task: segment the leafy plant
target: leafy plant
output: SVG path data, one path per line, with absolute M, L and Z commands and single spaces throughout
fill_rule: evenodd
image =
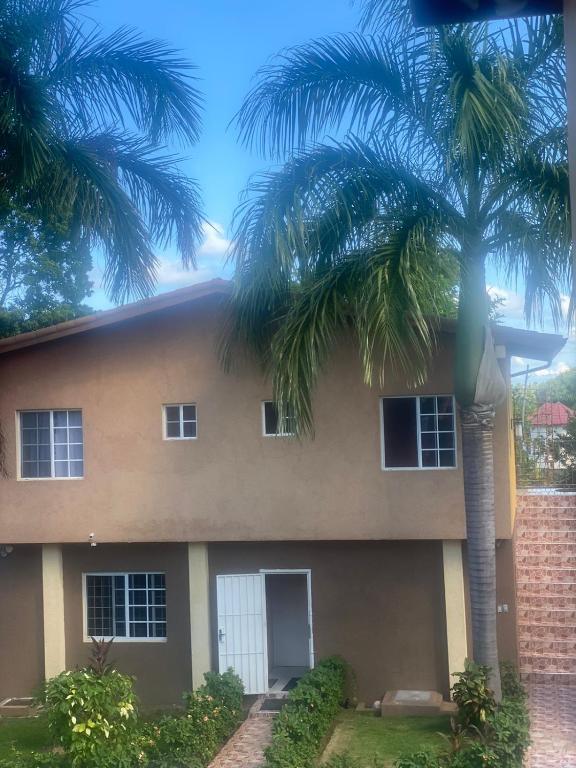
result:
M 494 713 L 496 706 L 493 692 L 488 686 L 489 671 L 486 667 L 467 661 L 464 672 L 456 673 L 458 680 L 452 688 L 453 699 L 458 706 L 458 719 L 462 726 L 467 729 L 473 726 L 482 731 L 488 718 Z
M 49 680 L 45 689 L 45 702 L 49 728 L 69 759 L 72 768 L 132 768 L 138 760 L 140 752 L 136 737 L 137 710 L 132 678 L 112 669 L 98 675 L 91 667 L 83 670 L 65 672 Z
M 287 703 L 274 722 L 272 743 L 266 750 L 266 768 L 308 768 L 314 765 L 322 744 L 344 699 L 346 680 L 346 666 L 343 660 L 336 657 L 331 657 L 322 661 L 302 678 L 296 687 L 290 692 Z
M 107 641 L 103 639 L 98 640 L 94 637 L 91 637 L 92 646 L 89 664 L 89 668 L 94 672 L 94 674 L 100 677 L 112 670 L 112 664 L 108 662 L 108 656 L 113 642 L 113 638 Z

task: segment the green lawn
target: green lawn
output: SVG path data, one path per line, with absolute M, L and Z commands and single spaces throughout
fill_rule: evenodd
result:
M 13 746 L 22 751 L 42 750 L 51 746 L 51 741 L 45 717 L 36 717 L 34 718 L 0 718 L 0 758 L 9 757 Z
M 324 759 L 338 753 L 346 752 L 366 766 L 371 766 L 375 757 L 386 766 L 393 766 L 394 760 L 402 755 L 425 749 L 441 749 L 447 746 L 446 741 L 438 732 L 449 733 L 449 716 L 423 717 L 404 717 L 384 718 L 376 717 L 371 714 L 360 714 L 350 711 L 344 711 L 338 717 L 335 730 L 324 754 Z

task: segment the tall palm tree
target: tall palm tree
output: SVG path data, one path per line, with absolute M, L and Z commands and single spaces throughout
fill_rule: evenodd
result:
M 485 270 L 491 260 L 513 284 L 520 277 L 525 285 L 527 319 L 537 319 L 549 310 L 555 322 L 561 322 L 561 291 L 572 291 L 562 30 L 553 18 L 502 25 L 461 25 L 419 31 L 405 25 L 410 10 L 399 0 L 373 0 L 364 7 L 363 32 L 322 39 L 283 52 L 277 61 L 264 68 L 237 116 L 241 139 L 276 158 L 291 154 L 285 165 L 253 180 L 238 212 L 235 238 L 236 288 L 224 350 L 226 356 L 238 340 L 250 342 L 267 363 L 281 410 L 291 409 L 302 433 L 313 430 L 312 399 L 314 385 L 340 331 L 352 328 L 368 385 L 392 366 L 401 369 L 412 384 L 423 382 L 436 337 L 433 316 L 443 312 L 451 270 L 458 274 L 458 311 L 454 391 L 460 406 L 474 660 L 490 667 L 495 693 L 500 691 L 496 635 L 494 480 L 492 446 L 495 408 L 506 393 L 491 340 Z M 328 130 L 338 137 L 327 141 Z
M 174 50 L 157 40 L 144 40 L 131 29 L 120 29 L 107 36 L 81 15 L 87 0 L 0 0 L 0 215 L 18 205 L 37 214 L 40 221 L 58 219 L 68 230 L 71 237 L 102 248 L 106 258 L 104 282 L 114 300 L 123 300 L 132 295 L 144 295 L 152 290 L 157 264 L 153 249 L 174 242 L 185 263 L 191 265 L 203 222 L 197 185 L 180 171 L 174 155 L 161 154 L 162 145 L 173 137 L 188 146 L 199 136 L 201 99 L 192 76 L 193 67 Z

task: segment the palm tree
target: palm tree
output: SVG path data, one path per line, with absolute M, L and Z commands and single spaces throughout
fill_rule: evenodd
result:
M 193 67 L 165 44 L 156 40 L 143 40 L 131 29 L 120 29 L 107 36 L 80 16 L 87 0 L 0 0 L 0 176 L 2 192 L 0 215 L 20 206 L 42 221 L 58 220 L 58 227 L 65 227 L 71 238 L 103 249 L 106 259 L 104 282 L 113 299 L 121 301 L 132 295 L 145 295 L 153 288 L 157 263 L 152 248 L 174 242 L 185 264 L 194 264 L 195 246 L 201 233 L 202 215 L 197 185 L 180 171 L 174 155 L 161 154 L 162 145 L 172 137 L 189 146 L 199 136 L 201 99 L 191 76 Z
M 236 118 L 243 141 L 276 158 L 291 153 L 286 165 L 252 180 L 238 213 L 233 255 L 236 263 L 235 293 L 224 343 L 226 361 L 235 343 L 248 341 L 267 364 L 281 411 L 293 413 L 303 434 L 313 431 L 312 397 L 314 385 L 340 331 L 353 329 L 367 385 L 393 365 L 401 369 L 412 385 L 423 382 L 435 340 L 435 317 L 444 312 L 450 275 L 457 271 L 458 310 L 454 393 L 460 406 L 474 660 L 490 667 L 495 693 L 500 691 L 496 635 L 494 481 L 492 445 L 495 408 L 506 392 L 491 340 L 485 268 L 492 261 L 513 284 L 520 277 L 525 285 L 527 319 L 540 319 L 546 309 L 558 324 L 562 319 L 561 290 L 572 291 L 562 31 L 559 21 L 544 19 L 496 25 L 458 25 L 422 31 L 407 27 L 408 8 L 398 0 L 373 0 L 364 7 L 363 32 L 322 39 L 282 52 L 280 59 L 264 68 Z M 325 139 L 328 130 L 338 138 Z

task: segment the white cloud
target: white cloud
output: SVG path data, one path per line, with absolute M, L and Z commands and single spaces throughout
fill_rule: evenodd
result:
M 559 361 L 555 366 L 544 369 L 540 371 L 536 371 L 533 375 L 540 377 L 547 377 L 556 376 L 560 374 L 564 373 L 570 370 L 572 367 L 563 361 Z
M 226 255 L 231 243 L 225 234 L 224 228 L 217 222 L 206 222 L 203 226 L 204 238 L 197 251 L 197 269 L 185 269 L 178 255 L 172 250 L 159 255 L 158 286 L 157 292 L 180 286 L 194 284 L 217 277 L 228 276 L 231 269 L 226 267 Z

